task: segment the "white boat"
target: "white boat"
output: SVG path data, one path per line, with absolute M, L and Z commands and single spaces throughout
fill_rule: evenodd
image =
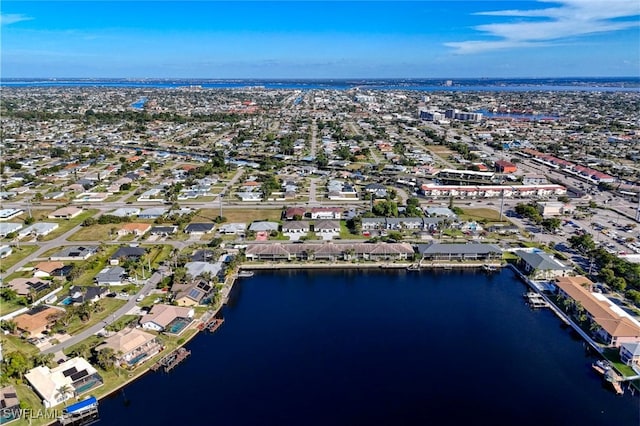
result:
M 238 273 L 238 277 L 252 277 L 254 274 L 254 272 L 252 271 L 241 271 Z

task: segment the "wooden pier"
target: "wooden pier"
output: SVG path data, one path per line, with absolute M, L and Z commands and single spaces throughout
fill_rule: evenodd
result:
M 165 372 L 169 372 L 171 370 L 190 355 L 191 353 L 190 351 L 182 347 L 181 347 L 167 355 L 160 360 L 150 368 L 152 371 L 156 371 L 161 368 L 163 368 Z

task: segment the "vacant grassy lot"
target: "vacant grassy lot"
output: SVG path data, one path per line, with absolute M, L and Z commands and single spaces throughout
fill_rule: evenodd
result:
M 105 224 L 103 225 L 97 224 L 87 227 L 83 227 L 67 239 L 70 241 L 94 241 L 97 243 L 104 241 L 113 241 L 117 235 L 115 232 L 123 225 L 115 224 Z
M 493 222 L 499 222 L 500 215 L 498 211 L 488 208 L 463 208 L 463 214 L 460 215 L 460 219 L 465 220 L 474 221 L 478 221 L 483 220 Z M 504 214 L 501 222 L 509 222 Z
M 442 157 L 447 157 L 454 153 L 450 149 L 445 146 L 439 145 L 428 145 L 427 148 L 429 150 L 435 154 Z
M 89 218 L 94 216 L 99 211 L 96 209 L 89 209 L 78 216 L 72 219 L 67 220 L 51 219 L 42 219 L 45 221 L 55 222 L 59 224 L 58 228 L 43 238 L 44 241 L 49 241 L 58 237 L 62 235 L 76 226 L 80 224 L 85 220 Z
M 223 214 L 229 222 L 236 223 L 234 222 L 248 223 L 259 220 L 280 221 L 282 209 L 243 209 L 223 208 Z M 220 209 L 201 209 L 194 217 L 192 221 L 195 222 L 209 222 L 214 220 L 220 213 Z

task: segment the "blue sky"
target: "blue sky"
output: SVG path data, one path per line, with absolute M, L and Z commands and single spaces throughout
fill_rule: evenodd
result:
M 306 1 L 302 2 L 236 1 L 225 2 L 211 1 L 110 1 L 3 1 L 1 12 L 1 71 L 4 78 L 27 77 L 229 78 L 379 78 L 408 77 L 439 78 L 605 76 L 640 76 L 640 2 L 633 0 L 500 1 L 440 1 L 378 2 Z

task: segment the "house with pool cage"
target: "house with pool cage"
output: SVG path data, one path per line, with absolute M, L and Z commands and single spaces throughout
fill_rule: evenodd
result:
M 98 352 L 110 347 L 117 356 L 115 363 L 122 368 L 132 369 L 160 352 L 163 348 L 162 344 L 155 335 L 136 328 L 126 328 L 105 339 L 105 342 L 94 348 Z

